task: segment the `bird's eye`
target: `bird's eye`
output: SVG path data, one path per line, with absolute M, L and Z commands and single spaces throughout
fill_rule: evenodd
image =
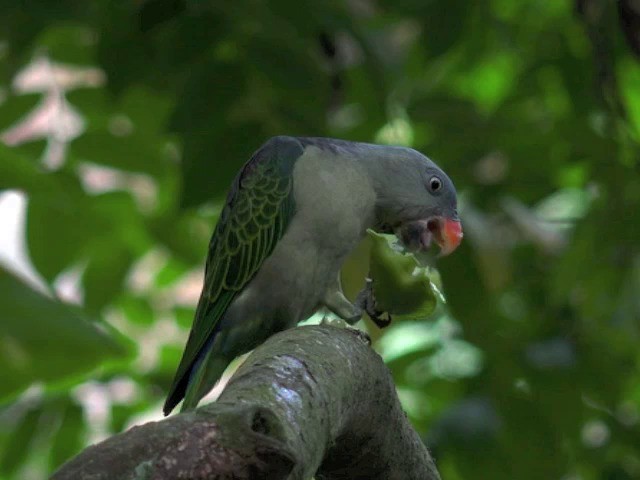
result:
M 429 187 L 432 192 L 436 192 L 440 190 L 442 186 L 442 182 L 440 178 L 436 176 L 432 176 L 429 181 Z

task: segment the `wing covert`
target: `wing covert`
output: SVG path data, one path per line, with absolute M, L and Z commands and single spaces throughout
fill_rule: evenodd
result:
M 278 240 L 283 236 L 295 210 L 293 190 L 293 169 L 295 162 L 302 154 L 304 149 L 300 142 L 292 137 L 274 137 L 263 145 L 244 166 L 235 179 L 211 239 L 205 270 L 205 279 L 192 328 L 165 407 L 177 404 L 184 394 L 190 370 L 207 341 L 214 332 L 217 324 L 232 301 L 254 276 L 264 261 L 272 252 Z

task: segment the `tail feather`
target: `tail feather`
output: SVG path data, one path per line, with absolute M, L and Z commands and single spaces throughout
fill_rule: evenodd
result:
M 251 350 L 268 337 L 262 325 L 256 325 L 260 329 L 256 331 L 244 328 L 225 330 L 219 324 L 195 357 L 191 365 L 180 378 L 175 381 L 171 389 L 164 406 L 164 412 L 166 416 L 185 397 L 180 412 L 194 410 L 200 401 L 215 385 L 219 380 L 232 360 L 238 356 Z
M 230 362 L 229 360 L 223 357 L 213 355 L 213 349 L 209 349 L 202 361 L 195 364 L 189 379 L 181 408 L 181 412 L 189 411 L 194 409 L 202 398 L 214 387 L 226 369 Z
M 213 335 L 206 343 L 204 347 L 198 355 L 190 368 L 179 381 L 175 383 L 166 400 L 163 410 L 166 417 L 184 397 L 184 401 L 180 411 L 186 411 L 194 409 L 197 405 L 201 398 L 205 396 L 213 387 L 224 372 L 230 361 L 227 357 L 220 354 L 219 349 L 214 346 L 222 340 L 215 341 L 217 335 Z

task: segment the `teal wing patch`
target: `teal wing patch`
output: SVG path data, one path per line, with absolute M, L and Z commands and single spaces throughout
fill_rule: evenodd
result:
M 183 398 L 191 369 L 211 336 L 215 334 L 216 326 L 233 300 L 254 276 L 264 261 L 272 252 L 277 242 L 283 235 L 295 211 L 293 191 L 293 166 L 304 150 L 298 139 L 290 137 L 275 137 L 263 145 L 253 156 L 236 177 L 210 242 L 205 271 L 205 281 L 185 350 L 164 408 L 165 415 Z

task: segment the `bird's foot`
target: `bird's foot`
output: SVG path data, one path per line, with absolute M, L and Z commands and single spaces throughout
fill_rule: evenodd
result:
M 374 314 L 367 312 L 373 322 L 380 328 L 385 328 L 391 324 L 392 320 L 392 316 L 387 312 L 380 312 L 376 311 Z
M 391 323 L 392 317 L 389 313 L 377 309 L 375 297 L 373 291 L 373 280 L 367 277 L 365 286 L 358 294 L 355 301 L 355 305 L 365 311 L 378 328 L 385 328 Z

